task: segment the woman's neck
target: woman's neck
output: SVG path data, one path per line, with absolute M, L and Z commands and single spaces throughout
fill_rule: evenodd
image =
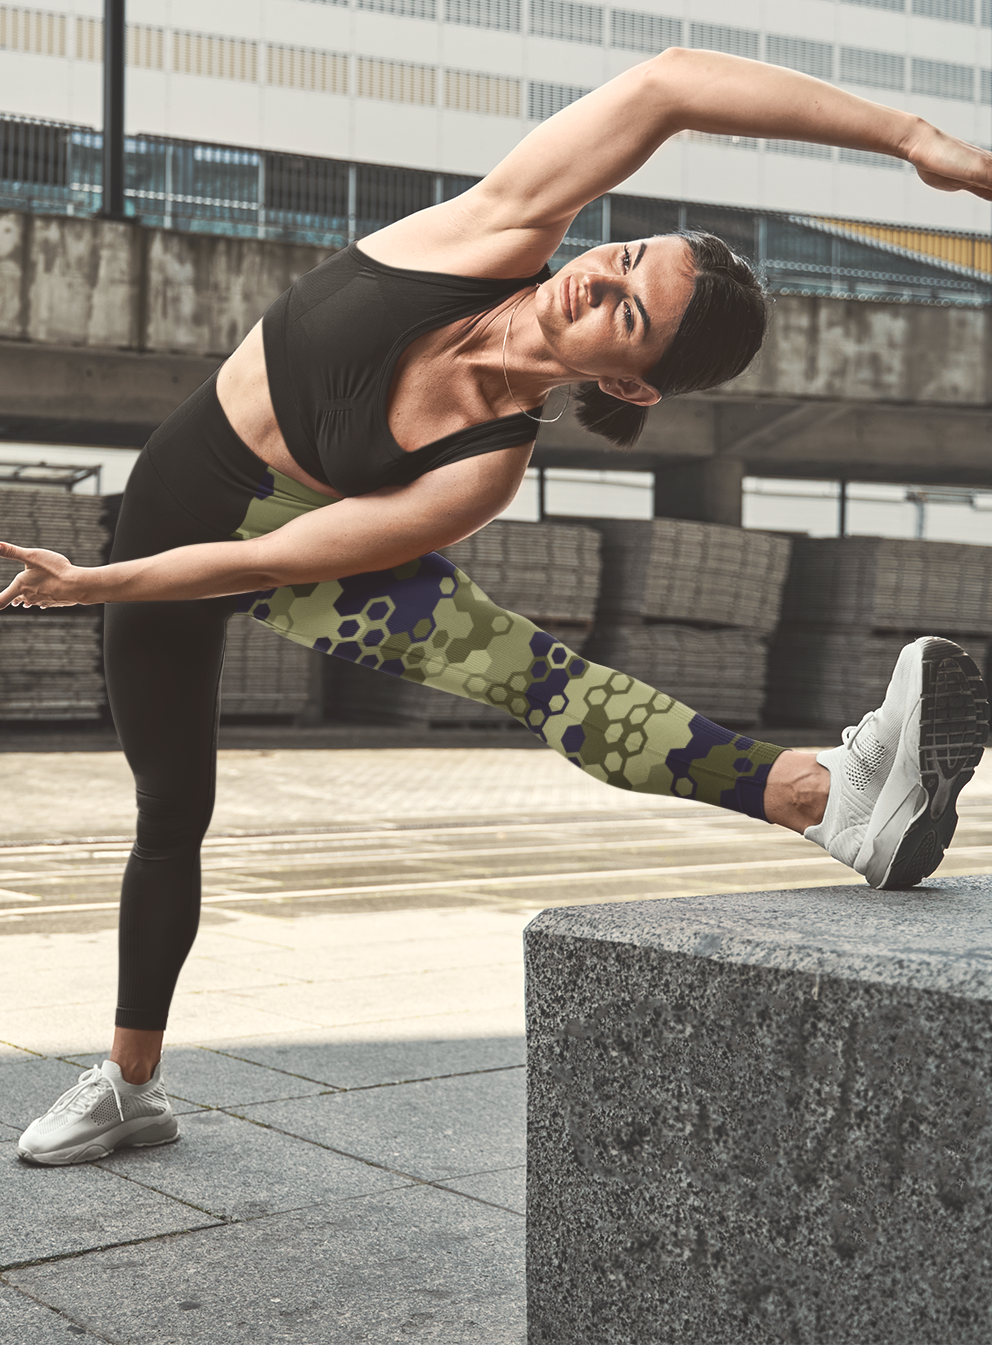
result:
M 541 404 L 552 389 L 572 382 L 574 377 L 550 352 L 536 315 L 536 289 L 516 294 L 472 324 L 453 345 L 453 351 L 470 362 L 484 396 L 494 406 L 509 400 L 521 408 L 532 408 Z

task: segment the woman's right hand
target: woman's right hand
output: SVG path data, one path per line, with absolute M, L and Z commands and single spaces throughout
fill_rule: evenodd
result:
M 43 608 L 69 606 L 94 601 L 86 593 L 92 571 L 73 565 L 64 555 L 43 549 L 21 548 L 9 543 L 0 542 L 0 558 L 22 563 L 24 569 L 0 594 L 0 610 L 9 606 L 38 607 Z
M 934 189 L 948 192 L 968 191 L 982 199 L 992 201 L 992 154 L 947 134 L 928 123 L 922 122 L 906 156 L 923 182 Z

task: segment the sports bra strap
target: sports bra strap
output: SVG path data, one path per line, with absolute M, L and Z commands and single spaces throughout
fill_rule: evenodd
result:
M 533 422 L 523 412 L 514 414 L 464 428 L 418 449 L 404 453 L 402 458 L 395 461 L 390 472 L 390 484 L 407 484 L 425 473 L 461 460 L 506 448 L 523 446 L 534 441 Z M 534 414 L 538 414 L 540 408 L 534 408 Z

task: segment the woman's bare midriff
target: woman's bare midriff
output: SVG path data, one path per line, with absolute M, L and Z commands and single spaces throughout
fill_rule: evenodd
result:
M 338 492 L 314 478 L 299 466 L 289 451 L 276 419 L 269 390 L 262 333 L 262 324 L 260 320 L 221 368 L 217 382 L 217 396 L 225 415 L 235 432 L 250 450 L 266 464 L 293 480 L 331 499 L 343 498 Z

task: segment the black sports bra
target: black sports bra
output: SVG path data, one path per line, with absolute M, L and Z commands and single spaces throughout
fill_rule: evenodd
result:
M 493 308 L 511 295 L 550 276 L 547 265 L 537 276 L 507 280 L 458 276 L 394 268 L 367 257 L 353 243 L 302 276 L 266 310 L 263 319 L 263 339 L 270 394 L 276 418 L 291 456 L 304 471 L 346 496 L 363 494 L 387 485 L 406 484 L 429 471 L 472 456 L 528 443 L 534 438 L 533 422 L 521 412 L 471 426 L 412 451 L 404 451 L 388 429 L 387 403 L 394 367 L 405 348 L 421 334 Z

